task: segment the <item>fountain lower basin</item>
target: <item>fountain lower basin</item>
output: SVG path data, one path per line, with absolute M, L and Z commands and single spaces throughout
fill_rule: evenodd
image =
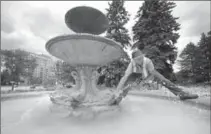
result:
M 126 134 L 130 133 L 137 134 L 210 134 L 210 111 L 187 105 L 179 101 L 174 101 L 145 97 L 138 96 L 128 95 L 125 99 L 120 105 L 120 109 L 116 111 L 112 112 L 106 114 L 104 113 L 95 118 L 90 118 L 85 120 L 81 120 L 77 118 L 68 117 L 66 113 L 51 113 L 49 110 L 49 106 L 52 105 L 48 97 L 43 98 L 41 102 L 33 110 L 29 112 L 27 117 L 24 118 L 21 123 L 11 128 L 3 129 L 1 134 L 15 134 L 19 133 L 24 134 L 56 134 L 60 133 L 65 134 L 73 133 L 82 134 Z

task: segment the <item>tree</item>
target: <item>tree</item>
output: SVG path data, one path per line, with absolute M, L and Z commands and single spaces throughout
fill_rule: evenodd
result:
M 62 70 L 62 66 L 63 62 L 61 60 L 57 60 L 55 66 L 55 67 L 53 71 L 55 72 L 56 80 L 58 83 L 61 83 L 62 79 L 61 78 Z
M 210 53 L 208 41 L 208 37 L 203 33 L 201 35 L 200 41 L 198 43 L 198 50 L 195 56 L 196 60 L 195 66 L 196 70 L 197 81 L 200 82 L 210 81 L 210 59 L 209 61 Z
M 32 77 L 30 81 L 30 84 L 42 84 L 42 79 L 38 77 Z
M 201 39 L 199 43 L 199 49 L 200 49 L 202 53 L 201 54 L 203 55 L 201 55 L 203 59 L 201 59 L 201 65 L 202 63 L 201 67 L 203 68 L 203 72 L 204 80 L 206 81 L 210 81 L 210 69 L 211 71 L 210 64 L 210 52 L 211 50 L 209 48 L 210 45 L 208 41 L 210 37 L 206 36 L 205 33 L 202 33 L 201 35 Z
M 37 65 L 36 63 L 36 59 L 32 58 L 29 57 L 29 53 L 25 51 L 17 49 L 18 50 L 3 50 L 2 49 L 1 54 L 5 56 L 5 66 L 7 70 L 8 70 L 10 74 L 9 81 L 12 82 L 12 81 L 16 83 L 21 81 L 21 76 L 27 77 L 31 77 L 33 72 L 33 71 Z M 12 90 L 14 90 L 14 84 L 12 84 Z
M 55 72 L 57 79 L 58 82 L 59 80 L 59 83 L 65 83 L 72 82 L 74 83 L 75 81 L 71 74 L 72 71 L 76 71 L 74 67 L 73 67 L 67 63 L 59 60 L 59 61 L 56 62 L 56 72 L 55 70 L 56 74 Z
M 43 84 L 45 87 L 54 86 L 56 83 L 56 79 L 51 77 L 52 78 L 47 78 L 44 82 L 43 80 Z
M 181 69 L 181 73 L 182 72 L 180 76 L 182 76 L 187 79 L 192 79 L 192 82 L 205 82 L 210 81 L 211 76 L 210 69 L 211 71 L 210 62 L 210 41 L 210 37 L 209 32 L 207 37 L 204 33 L 203 34 L 202 32 L 200 40 L 197 45 L 197 46 L 192 43 L 189 43 L 180 55 L 180 56 L 182 60 L 180 60 Z
M 10 74 L 8 70 L 3 70 L 1 73 L 1 85 L 5 85 L 9 83 L 11 78 Z
M 124 27 L 125 25 L 129 20 L 129 15 L 124 6 L 124 1 L 122 0 L 118 0 L 114 1 L 114 0 L 110 3 L 107 4 L 109 4 L 109 8 L 107 10 L 107 15 L 106 15 L 109 21 L 109 27 L 107 30 L 106 38 L 112 39 L 117 42 L 120 43 L 123 48 L 129 47 L 131 46 L 130 41 L 131 40 L 129 34 L 128 35 L 128 30 Z M 117 85 L 125 70 L 129 62 L 129 57 L 122 57 L 121 59 L 114 61 L 106 66 L 104 66 L 98 69 L 101 75 L 100 75 L 98 83 L 99 84 L 105 83 L 108 87 L 116 86 Z
M 129 63 L 129 59 L 126 57 L 127 58 L 122 58 L 119 60 L 114 61 L 108 65 L 106 66 L 104 66 L 98 69 L 99 70 L 97 71 L 101 73 L 99 79 L 98 83 L 99 85 L 104 83 L 107 87 L 110 87 L 117 86 L 122 76 L 123 76 L 126 69 Z
M 194 82 L 193 81 L 193 79 L 191 79 L 195 77 L 190 78 L 189 75 L 190 72 L 186 71 L 188 70 L 180 70 L 180 71 L 176 73 L 176 78 L 178 83 L 182 84 L 186 84 Z
M 177 39 L 179 38 L 179 34 L 177 32 L 180 28 L 180 23 L 179 25 L 176 21 L 178 18 L 172 16 L 171 11 L 172 13 L 172 9 L 177 5 L 173 2 L 162 0 L 145 0 L 143 4 L 138 11 L 137 14 L 136 18 L 138 19 L 132 29 L 134 34 L 133 39 L 135 43 L 134 42 L 133 48 L 138 48 L 143 51 L 146 55 L 147 57 L 151 58 L 154 64 L 156 69 L 167 78 L 171 79 L 171 77 L 173 73 L 173 69 L 172 67 L 176 59 L 177 53 L 176 46 L 175 48 L 175 43 L 177 43 Z
M 208 81 L 211 82 L 211 32 L 210 30 L 207 34 L 207 48 L 206 55 L 208 63 L 207 65 L 208 67 L 207 66 L 209 75 Z
M 181 67 L 181 71 L 180 72 L 184 73 L 180 75 L 190 80 L 194 80 L 195 76 L 195 65 L 196 61 L 195 57 L 197 50 L 198 52 L 197 48 L 198 50 L 197 46 L 194 45 L 194 43 L 190 42 L 184 49 L 179 56 L 182 59 L 180 60 L 179 61 Z
M 106 15 L 109 21 L 109 29 L 108 27 L 106 37 L 114 40 L 118 42 L 124 47 L 131 46 L 130 41 L 131 40 L 129 34 L 128 35 L 128 30 L 124 27 L 127 23 L 129 20 L 129 14 L 126 10 L 124 6 L 124 0 L 114 0 L 110 3 L 107 4 L 109 4 L 109 8 L 105 10 L 107 10 L 107 15 Z

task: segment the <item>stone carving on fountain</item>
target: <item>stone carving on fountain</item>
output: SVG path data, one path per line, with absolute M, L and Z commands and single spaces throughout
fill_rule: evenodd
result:
M 112 109 L 113 106 L 108 106 L 111 99 L 113 99 L 115 92 L 108 89 L 106 90 L 99 90 L 97 86 L 97 82 L 99 75 L 96 69 L 101 66 L 109 63 L 122 57 L 126 54 L 121 46 L 116 42 L 112 40 L 99 36 L 101 34 L 107 29 L 108 25 L 108 21 L 105 15 L 99 11 L 93 8 L 84 6 L 80 6 L 72 9 L 67 12 L 65 16 L 65 22 L 70 29 L 75 32 L 75 34 L 65 35 L 60 36 L 50 39 L 46 44 L 46 48 L 49 53 L 54 56 L 58 58 L 63 60 L 73 66 L 76 70 L 71 73 L 76 83 L 73 89 L 63 89 L 57 90 L 49 96 L 54 105 L 61 105 L 65 106 L 72 111 L 82 109 L 86 108 L 90 109 L 94 112 L 104 110 Z

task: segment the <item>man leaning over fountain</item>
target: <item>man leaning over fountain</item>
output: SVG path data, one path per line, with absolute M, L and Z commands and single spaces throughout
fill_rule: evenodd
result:
M 115 96 L 113 100 L 111 100 L 110 104 L 119 104 L 119 103 L 122 99 L 122 98 L 126 96 L 128 92 L 131 88 L 126 86 L 128 84 L 136 82 L 137 79 L 141 79 L 143 81 L 147 81 L 145 82 L 152 80 L 152 79 L 156 81 L 170 90 L 173 94 L 177 96 L 182 100 L 190 99 L 194 99 L 198 98 L 198 95 L 196 94 L 191 94 L 187 92 L 183 91 L 183 90 L 160 74 L 158 71 L 156 71 L 152 62 L 150 58 L 145 57 L 141 50 L 140 50 L 137 49 L 132 52 L 132 59 L 125 72 L 125 74 L 121 79 L 117 87 L 118 94 Z

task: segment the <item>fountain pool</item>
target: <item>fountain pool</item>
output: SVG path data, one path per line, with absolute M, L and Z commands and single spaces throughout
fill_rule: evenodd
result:
M 35 105 L 33 109 L 29 110 L 23 114 L 21 120 L 15 125 L 2 128 L 2 134 L 57 134 L 59 133 L 64 134 L 68 134 L 72 133 L 83 134 L 127 134 L 131 133 L 136 134 L 198 134 L 210 134 L 210 111 L 193 107 L 189 105 L 185 105 L 179 101 L 168 101 L 161 99 L 157 99 L 149 97 L 145 97 L 129 95 L 122 102 L 118 111 L 116 111 L 104 114 L 104 113 L 94 118 L 90 118 L 81 120 L 68 116 L 68 114 L 64 112 L 57 112 L 55 113 L 50 111 L 48 107 L 52 105 L 48 95 L 41 98 L 38 98 L 39 102 Z

